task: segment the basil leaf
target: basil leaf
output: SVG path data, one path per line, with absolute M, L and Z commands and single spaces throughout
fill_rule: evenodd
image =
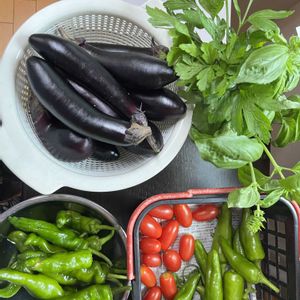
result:
M 199 0 L 200 5 L 214 18 L 222 9 L 224 5 L 225 0 Z
M 250 162 L 258 160 L 261 156 L 263 152 L 263 148 L 256 139 L 251 139 L 245 136 L 238 136 L 232 133 L 215 137 L 204 136 L 199 133 L 196 135 L 192 135 L 196 145 L 203 159 L 209 161 L 218 167 L 228 169 L 234 169 L 239 168 L 245 165 Z
M 259 205 L 263 208 L 268 208 L 272 206 L 279 201 L 283 194 L 284 194 L 284 190 L 282 189 L 277 189 L 279 190 L 275 190 L 268 194 L 264 199 L 260 201 Z
M 168 1 L 164 2 L 164 7 L 172 11 L 177 10 L 184 9 L 197 8 L 197 3 L 196 5 L 195 0 L 166 0 Z
M 272 82 L 279 78 L 286 69 L 286 64 L 289 57 L 288 50 L 286 46 L 274 44 L 253 51 L 244 63 L 241 68 L 239 74 L 237 78 L 237 83 L 246 83 L 267 84 Z
M 250 186 L 236 190 L 230 193 L 228 197 L 228 206 L 229 208 L 233 207 L 242 208 L 248 208 L 253 206 L 257 204 L 260 200 L 260 195 L 256 186 L 254 185 L 250 185 Z
M 240 182 L 245 186 L 247 186 L 251 184 L 252 182 L 251 171 L 249 165 L 246 165 L 238 169 L 238 177 Z M 261 186 L 263 186 L 268 182 L 272 179 L 270 177 L 265 175 L 260 171 L 258 169 L 254 168 L 254 172 L 257 183 Z
M 290 176 L 285 179 L 281 179 L 280 182 L 281 187 L 285 189 L 288 192 L 289 196 L 292 200 L 296 200 L 299 204 L 300 200 L 300 174 L 295 174 L 297 175 Z

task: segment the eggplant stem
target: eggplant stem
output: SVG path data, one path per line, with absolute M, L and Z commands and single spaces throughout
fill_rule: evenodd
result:
M 129 128 L 126 130 L 125 141 L 131 144 L 136 145 L 140 144 L 144 139 L 152 135 L 152 131 L 150 127 L 148 126 L 142 126 L 135 122 L 132 122 L 130 128 Z

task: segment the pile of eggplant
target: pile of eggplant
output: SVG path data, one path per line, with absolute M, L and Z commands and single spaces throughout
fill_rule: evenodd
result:
M 186 114 L 186 105 L 177 95 L 164 87 L 177 79 L 172 68 L 168 67 L 165 61 L 158 57 L 166 48 L 155 44 L 149 48 L 141 48 L 122 45 L 114 45 L 99 43 L 89 43 L 82 39 L 72 40 L 65 36 L 61 37 L 48 34 L 32 34 L 29 39 L 29 43 L 39 55 L 28 58 L 26 64 L 28 80 L 33 93 L 30 103 L 31 116 L 36 130 L 42 142 L 48 151 L 57 159 L 69 162 L 79 162 L 92 156 L 99 160 L 106 161 L 117 160 L 120 155 L 116 146 L 121 146 L 134 153 L 145 155 L 152 155 L 160 152 L 163 147 L 163 138 L 159 129 L 152 121 L 178 120 Z

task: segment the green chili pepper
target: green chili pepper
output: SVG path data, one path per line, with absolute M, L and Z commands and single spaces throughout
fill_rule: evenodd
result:
M 254 284 L 263 283 L 277 293 L 280 292 L 278 288 L 266 278 L 262 272 L 255 264 L 232 249 L 228 241 L 221 237 L 220 242 L 223 252 L 232 268 L 245 279 L 248 283 Z
M 224 300 L 242 300 L 244 292 L 244 285 L 245 285 L 243 277 L 238 274 L 232 270 L 228 270 L 224 275 Z
M 61 253 L 55 254 L 47 258 L 33 258 L 26 261 L 26 264 L 31 270 L 46 274 L 51 273 L 69 273 L 75 270 L 78 270 L 84 268 L 89 268 L 92 266 L 93 260 L 92 254 L 90 250 L 80 250 L 75 252 Z
M 221 264 L 226 264 L 226 259 L 223 253 L 219 244 L 220 237 L 222 237 L 226 239 L 230 244 L 231 246 L 232 242 L 232 216 L 231 211 L 228 207 L 227 202 L 222 205 L 221 213 L 218 219 L 218 223 L 215 231 L 213 240 L 212 249 L 216 250 L 218 252 Z
M 240 254 L 244 256 L 246 256 L 245 253 L 244 249 L 241 243 L 240 236 L 240 232 L 239 227 L 235 232 L 233 239 L 233 249 Z
M 242 221 L 240 227 L 240 237 L 246 256 L 249 260 L 254 262 L 263 260 L 265 256 L 265 254 L 260 238 L 259 233 L 260 232 L 254 233 L 249 230 L 248 223 L 249 217 L 251 217 L 251 210 L 249 209 L 243 209 Z
M 44 258 L 48 257 L 48 254 L 44 253 L 45 252 L 39 251 L 28 250 L 22 253 L 17 256 L 19 262 L 20 261 L 24 261 L 28 260 L 32 258 Z
M 96 249 L 91 249 L 89 242 L 88 240 L 78 237 L 72 230 L 66 229 L 59 229 L 56 225 L 40 220 L 36 220 L 27 218 L 19 217 L 9 217 L 9 222 L 15 227 L 24 231 L 28 232 L 32 232 L 38 234 L 39 236 L 57 246 L 70 250 L 75 250 L 90 249 L 94 255 L 96 255 L 104 260 L 111 265 L 112 264 L 108 257 L 107 257 Z
M 116 230 L 112 227 L 110 228 L 113 228 L 109 234 L 104 237 L 92 236 L 86 239 L 88 241 L 89 247 L 98 251 L 101 251 L 102 248 L 104 244 L 105 244 L 113 238 L 115 231 Z
M 34 247 L 26 245 L 25 246 L 25 242 L 28 236 L 27 235 L 27 234 L 21 231 L 12 231 L 8 236 L 8 240 L 14 244 L 15 244 L 16 247 L 18 251 L 22 253 L 23 252 L 27 250 L 34 250 Z
M 97 234 L 102 230 L 114 230 L 114 227 L 105 225 L 104 224 L 103 226 L 101 221 L 95 218 L 92 218 L 84 216 L 77 212 L 69 210 L 65 211 L 61 211 L 57 214 L 56 223 L 58 228 L 62 228 L 66 226 L 76 230 L 81 233 Z
M 173 276 L 175 280 L 177 288 L 178 288 L 178 290 L 182 288 L 184 284 L 184 279 L 180 277 L 177 273 L 173 273 Z
M 67 295 L 63 297 L 57 298 L 55 300 L 106 300 L 113 300 L 113 295 L 110 286 L 106 285 L 93 285 L 76 293 Z
M 64 292 L 60 285 L 54 280 L 46 276 L 42 275 L 36 275 L 24 273 L 10 269 L 0 269 L 0 280 L 7 281 L 23 287 L 32 295 L 37 298 L 44 299 L 50 299 L 63 296 Z
M 3 298 L 8 299 L 6 298 L 11 298 L 17 294 L 21 288 L 21 286 L 11 283 L 10 283 L 5 287 L 0 289 L 0 298 Z
M 200 285 L 199 284 L 196 288 L 196 290 L 200 296 L 201 298 L 201 300 L 204 300 L 205 298 L 205 290 L 204 286 Z
M 207 257 L 207 253 L 205 248 L 200 240 L 196 240 L 195 242 L 195 246 L 194 255 L 199 266 L 203 274 L 206 274 Z
M 31 233 L 26 240 L 25 243 L 26 246 L 31 246 L 39 248 L 39 249 L 45 253 L 52 254 L 63 252 L 67 251 L 63 249 L 54 245 L 51 245 L 49 242 L 33 233 Z
M 194 295 L 196 291 L 197 286 L 201 276 L 202 275 L 198 272 L 194 272 L 188 279 L 185 284 L 184 284 L 176 295 L 174 299 L 175 300 L 192 300 Z
M 59 284 L 69 286 L 69 285 L 73 285 L 77 284 L 77 279 L 67 274 L 57 273 L 45 273 L 43 274 L 57 281 Z
M 205 300 L 223 300 L 223 291 L 222 278 L 220 262 L 218 253 L 216 250 L 212 249 L 210 253 L 208 255 L 207 267 L 205 285 Z

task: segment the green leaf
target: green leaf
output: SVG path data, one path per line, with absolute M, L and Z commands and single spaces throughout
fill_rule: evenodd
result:
M 197 86 L 200 91 L 205 91 L 208 87 L 209 83 L 210 84 L 214 77 L 214 71 L 212 67 L 207 67 L 199 72 L 197 76 Z
M 239 74 L 237 78 L 237 83 L 246 83 L 267 84 L 272 82 L 279 78 L 283 73 L 286 69 L 286 64 L 289 57 L 288 50 L 287 46 L 273 44 L 253 51 L 244 63 L 241 68 Z
M 178 47 L 182 50 L 190 55 L 195 58 L 197 58 L 201 53 L 200 49 L 193 43 L 188 43 L 190 44 L 182 44 Z
M 164 2 L 164 6 L 168 9 L 172 11 L 176 10 L 185 9 L 197 8 L 197 3 L 196 5 L 195 0 L 166 0 L 168 1 Z
M 202 97 L 201 93 L 193 91 L 191 91 L 179 90 L 177 93 L 179 96 L 186 100 L 191 104 L 195 104 L 203 101 L 203 97 Z M 194 110 L 194 114 L 195 116 L 195 112 Z
M 243 113 L 248 130 L 252 133 L 250 134 L 256 135 L 266 144 L 268 144 L 270 140 L 271 135 L 270 134 L 271 128 L 271 123 L 270 121 L 260 109 L 254 104 L 249 104 L 243 107 Z
M 211 36 L 213 40 L 217 41 L 221 41 L 223 39 L 219 39 L 220 37 L 219 31 L 218 27 L 211 18 L 209 18 L 200 10 L 198 10 L 199 18 L 199 19 L 201 23 L 205 29 Z
M 183 12 L 180 17 L 181 17 L 182 20 L 187 22 L 188 24 L 197 28 L 203 29 L 203 25 L 201 21 L 201 17 L 199 13 L 199 10 L 183 10 Z
M 222 9 L 224 5 L 225 0 L 199 0 L 200 5 L 213 17 L 215 17 Z
M 198 63 L 196 63 L 192 65 L 188 65 L 184 63 L 177 63 L 175 66 L 175 70 L 176 74 L 180 77 L 181 80 L 189 80 L 198 75 L 198 74 L 206 67 Z
M 300 173 L 300 161 L 294 165 L 292 169 L 296 172 L 299 173 Z
M 238 0 L 233 0 L 234 7 L 238 16 L 239 20 L 241 20 L 241 10 L 239 5 Z
M 252 182 L 251 171 L 249 165 L 245 165 L 238 170 L 238 177 L 240 182 L 245 186 L 247 186 L 251 184 Z M 254 168 L 254 172 L 257 183 L 261 186 L 263 186 L 271 180 L 271 178 L 270 177 L 265 175 L 260 171 L 258 169 Z
M 260 195 L 256 186 L 254 185 L 250 185 L 250 186 L 236 190 L 230 193 L 228 197 L 228 206 L 229 208 L 233 207 L 242 208 L 248 208 L 253 206 L 257 204 L 260 200 Z
M 202 43 L 201 47 L 201 51 L 203 52 L 202 58 L 204 59 L 207 64 L 213 64 L 218 57 L 218 52 L 216 48 L 214 47 L 214 43 L 212 42 L 208 43 Z
M 197 147 L 203 159 L 209 161 L 218 167 L 223 168 L 230 169 L 234 169 L 239 168 L 245 165 L 250 162 L 258 160 L 261 156 L 263 152 L 262 146 L 254 139 L 250 139 L 245 136 L 238 136 L 230 132 L 229 134 L 213 137 L 202 136 L 201 134 L 196 138 L 194 140 Z
M 288 193 L 288 194 L 291 199 L 292 200 L 296 200 L 299 204 L 300 200 L 300 174 L 295 174 L 297 175 L 290 176 L 285 179 L 281 179 L 280 182 L 281 187 L 285 189 Z
M 284 190 L 282 189 L 277 189 L 279 190 L 275 190 L 268 194 L 264 199 L 260 201 L 259 205 L 263 208 L 268 208 L 272 206 L 279 201 L 283 194 L 284 194 Z

